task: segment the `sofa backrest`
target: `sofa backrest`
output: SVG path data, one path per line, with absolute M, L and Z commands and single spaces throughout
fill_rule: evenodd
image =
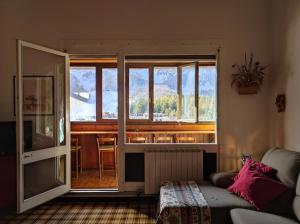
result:
M 300 175 L 299 173 L 298 182 L 296 188 L 296 195 L 293 202 L 293 209 L 296 216 L 299 222 L 300 220 Z
M 267 165 L 272 167 L 277 170 L 277 178 L 285 185 L 290 188 L 295 189 L 297 184 L 299 174 L 300 170 L 300 153 L 292 151 L 287 150 L 285 149 L 275 148 L 267 151 L 263 157 L 261 162 Z

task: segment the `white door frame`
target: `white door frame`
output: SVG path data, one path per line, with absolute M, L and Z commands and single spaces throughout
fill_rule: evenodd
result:
M 17 137 L 17 188 L 18 186 L 17 195 L 17 212 L 20 213 L 50 200 L 69 191 L 70 189 L 71 178 L 70 171 L 70 133 L 69 110 L 69 58 L 68 54 L 41 46 L 20 40 L 18 40 L 18 63 L 17 88 L 16 87 L 17 92 L 15 101 L 17 106 L 16 115 Z M 65 105 L 65 140 L 66 144 L 63 146 L 54 147 L 40 150 L 23 153 L 23 87 L 22 50 L 23 47 L 27 47 L 33 49 L 55 55 L 65 57 Z M 23 165 L 46 159 L 62 155 L 66 156 L 65 184 L 42 193 L 24 200 L 24 173 Z M 54 104 L 56 104 L 56 98 L 54 98 Z

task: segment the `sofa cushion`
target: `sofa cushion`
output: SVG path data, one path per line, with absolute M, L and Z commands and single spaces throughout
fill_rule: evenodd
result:
M 227 223 L 231 223 L 230 218 L 230 210 L 234 208 L 242 208 L 255 209 L 252 205 L 243 199 L 227 191 L 226 189 L 213 186 L 201 185 L 199 187 L 210 208 L 211 212 L 211 224 Z
M 276 175 L 279 180 L 288 187 L 293 188 L 295 188 L 300 170 L 300 153 L 295 152 L 284 149 L 275 148 L 267 151 L 263 157 L 261 162 L 267 165 L 272 167 L 277 170 L 277 175 Z
M 236 181 L 239 177 L 240 173 L 242 173 L 241 171 L 245 170 L 243 169 L 248 169 L 250 167 L 254 170 L 256 170 L 262 173 L 270 178 L 275 179 L 276 179 L 276 176 L 277 170 L 269 166 L 251 159 L 247 159 L 244 163 L 243 167 L 242 168 L 238 174 L 234 177 L 234 181 Z
M 263 212 L 266 212 L 282 216 L 289 217 L 295 219 L 296 219 L 293 209 L 293 203 L 295 196 L 295 192 L 293 189 L 289 189 L 289 190 L 282 194 L 278 197 L 268 203 L 263 210 Z
M 299 174 L 297 183 L 296 188 L 296 195 L 300 196 L 300 174 Z
M 239 171 L 238 177 L 235 181 L 233 185 L 230 186 L 227 190 L 238 195 L 246 200 L 257 208 L 257 210 L 261 210 L 265 207 L 267 203 L 276 198 L 283 193 L 289 189 L 280 182 L 272 179 L 262 173 L 261 171 L 257 170 L 255 166 L 252 166 L 252 163 L 249 159 L 244 165 L 240 172 Z
M 300 221 L 300 174 L 299 174 L 296 190 L 296 195 L 294 199 L 293 206 L 293 210 L 298 220 Z
M 214 173 L 210 175 L 210 180 L 213 185 L 216 186 L 223 188 L 227 188 L 234 183 L 233 179 L 237 174 L 237 172 L 217 172 L 219 173 Z
M 298 222 L 292 219 L 287 218 L 280 216 L 268 213 L 254 211 L 246 209 L 234 209 L 230 211 L 230 213 L 233 224 L 299 224 Z
M 299 222 L 300 220 L 300 196 L 296 196 L 294 199 L 293 206 L 293 211 L 294 211 L 296 216 Z

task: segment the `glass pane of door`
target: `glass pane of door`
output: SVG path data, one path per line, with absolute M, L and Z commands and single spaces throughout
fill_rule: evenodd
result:
M 65 145 L 65 94 L 65 58 L 63 57 L 27 47 L 22 47 L 23 85 L 23 120 L 31 123 L 31 128 L 24 129 L 24 137 L 31 135 L 32 142 L 31 147 L 24 147 L 24 152 L 26 152 Z
M 69 130 L 69 116 L 67 116 L 69 109 L 69 101 L 67 101 L 69 95 L 68 78 L 68 57 L 64 53 L 25 42 L 19 40 L 19 73 L 17 78 L 18 88 L 18 102 L 17 113 L 18 135 L 22 141 L 18 141 L 18 151 L 19 155 L 18 168 L 18 186 L 19 190 L 18 199 L 18 212 L 24 211 L 35 206 L 67 192 L 70 187 L 69 173 L 70 155 Z
M 27 199 L 56 187 L 66 184 L 66 155 L 61 155 L 63 156 L 59 156 L 39 161 L 27 164 L 24 165 L 24 199 Z

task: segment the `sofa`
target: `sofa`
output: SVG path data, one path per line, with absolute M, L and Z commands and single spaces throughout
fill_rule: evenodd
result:
M 300 171 L 300 153 L 278 148 L 274 148 L 267 151 L 262 158 L 261 162 L 277 170 L 277 177 L 289 190 L 273 200 L 269 202 L 264 211 L 257 212 L 254 207 L 245 200 L 231 193 L 226 189 L 232 180 L 232 177 L 237 173 L 216 173 L 211 176 L 212 185 L 200 185 L 199 187 L 211 210 L 211 224 L 232 224 L 250 224 L 270 223 L 274 224 L 278 223 L 285 224 L 299 223 L 300 217 L 300 179 L 299 175 Z

